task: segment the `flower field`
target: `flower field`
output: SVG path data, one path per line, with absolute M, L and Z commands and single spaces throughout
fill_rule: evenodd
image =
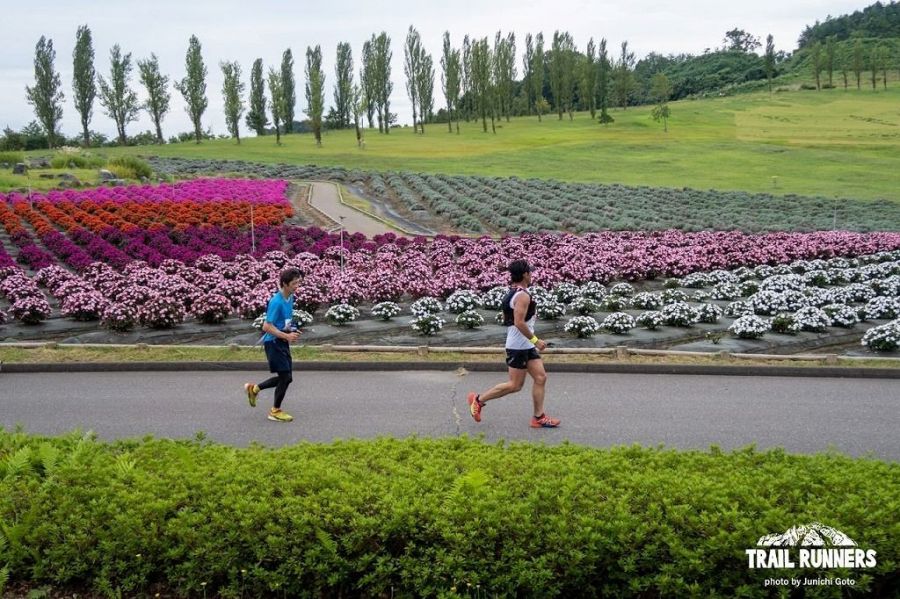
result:
M 273 178 L 330 180 L 353 185 L 369 197 L 388 201 L 394 209 L 412 219 L 436 218 L 435 228 L 451 229 L 465 233 L 515 233 L 549 231 L 584 233 L 603 230 L 740 230 L 746 232 L 838 230 L 861 231 L 900 231 L 900 203 L 886 199 L 870 200 L 838 199 L 830 197 L 620 185 L 616 184 L 571 183 L 549 180 L 413 173 L 392 171 L 381 173 L 335 167 L 280 165 L 264 165 L 241 161 L 178 159 L 151 159 L 155 169 L 165 172 L 193 175 L 212 172 L 238 172 Z
M 621 335 L 636 327 L 688 327 L 697 322 L 716 323 L 723 312 L 732 317 L 799 312 L 798 330 L 811 330 L 805 322 L 851 327 L 857 320 L 897 318 L 900 233 L 815 232 L 747 234 L 735 231 L 607 231 L 582 234 L 532 233 L 500 238 L 416 237 L 345 235 L 342 246 L 339 234 L 284 223 L 292 214 L 284 180 L 201 179 L 178 184 L 54 192 L 30 197 L 11 193 L 0 200 L 0 217 L 11 244 L 0 252 L 0 319 L 35 324 L 55 316 L 76 321 L 93 321 L 115 332 L 136 328 L 169 329 L 189 320 L 214 325 L 232 317 L 257 319 L 277 285 L 278 272 L 289 263 L 306 273 L 296 296 L 298 306 L 319 320 L 347 326 L 358 318 L 385 319 L 364 306 L 433 297 L 434 310 L 417 301 L 411 314 L 421 317 L 442 311 L 444 300 L 456 326 L 468 329 L 480 327 L 486 319 L 473 310 L 491 308 L 507 278 L 505 266 L 513 258 L 525 256 L 535 265 L 534 281 L 541 296 L 541 319 L 579 315 L 578 336 L 587 337 L 603 329 Z M 677 285 L 698 290 L 690 297 L 680 289 L 637 293 L 628 282 L 683 276 Z M 251 253 L 250 209 L 254 212 L 256 253 Z M 594 326 L 587 320 L 596 312 L 610 312 Z M 422 334 L 437 334 L 442 327 L 416 328 Z

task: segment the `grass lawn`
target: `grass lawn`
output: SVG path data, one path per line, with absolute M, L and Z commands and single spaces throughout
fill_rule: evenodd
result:
M 0 363 L 78 363 L 125 362 L 265 362 L 265 357 L 261 347 L 204 347 L 156 345 L 117 347 L 89 347 L 55 346 L 51 344 L 32 347 L 0 346 Z M 809 367 L 832 366 L 818 361 L 804 361 L 761 359 L 748 360 L 711 354 L 707 356 L 677 355 L 660 356 L 644 355 L 632 355 L 623 361 L 610 354 L 557 354 L 549 350 L 543 355 L 546 363 L 582 363 L 605 364 L 616 363 L 639 364 L 665 364 Z M 313 346 L 297 346 L 292 349 L 294 361 L 377 362 L 394 362 L 403 361 L 460 364 L 479 362 L 494 362 L 501 364 L 502 356 L 497 352 L 480 354 L 448 352 L 431 352 L 424 356 L 418 355 L 414 347 L 407 352 L 361 352 L 333 351 Z M 839 357 L 835 366 L 873 368 L 900 368 L 900 360 L 875 358 L 863 360 L 848 360 Z
M 367 130 L 366 149 L 358 149 L 353 130 L 325 132 L 322 147 L 317 148 L 310 133 L 282 136 L 283 146 L 275 146 L 274 137 L 244 138 L 240 146 L 229 140 L 211 140 L 198 145 L 186 143 L 161 146 L 104 149 L 110 156 L 122 153 L 214 159 L 235 159 L 271 163 L 334 165 L 367 170 L 397 170 L 474 175 L 508 176 L 668 187 L 750 191 L 835 197 L 900 199 L 900 85 L 896 83 L 886 91 L 832 89 L 820 91 L 764 92 L 712 99 L 672 102 L 668 133 L 650 118 L 650 106 L 611 111 L 617 122 L 603 127 L 581 112 L 571 122 L 566 114 L 561 122 L 555 114 L 546 115 L 540 124 L 535 117 L 522 117 L 498 123 L 498 134 L 482 133 L 481 122 L 460 123 L 461 135 L 448 134 L 446 124 L 427 125 L 425 135 L 414 135 L 410 128 L 393 129 L 390 135 L 379 135 L 376 130 Z
M 79 181 L 93 185 L 97 185 L 99 181 L 98 169 L 29 169 L 25 175 L 14 175 L 9 171 L 0 171 L 0 191 L 7 191 L 15 189 L 26 189 L 30 187 L 33 191 L 44 191 L 52 189 L 58 189 L 61 181 L 57 176 L 62 173 L 69 173 L 77 177 Z M 48 175 L 53 175 L 53 178 L 40 178 L 41 174 Z

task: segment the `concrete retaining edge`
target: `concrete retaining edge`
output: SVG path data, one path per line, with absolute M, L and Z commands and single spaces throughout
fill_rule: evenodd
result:
M 900 379 L 900 369 L 882 368 L 769 366 L 664 364 L 626 364 L 550 363 L 545 365 L 548 373 L 606 373 L 648 375 L 658 374 L 681 375 L 703 375 L 853 378 Z M 42 373 L 109 372 L 176 372 L 199 371 L 268 371 L 267 362 L 148 362 L 0 363 L 0 374 Z M 294 372 L 330 371 L 339 372 L 364 371 L 456 371 L 461 368 L 474 372 L 506 372 L 506 366 L 501 362 L 434 362 L 414 361 L 380 362 L 294 361 Z

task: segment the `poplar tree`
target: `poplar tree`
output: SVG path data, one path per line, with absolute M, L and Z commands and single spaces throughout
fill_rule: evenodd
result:
M 62 118 L 62 102 L 64 98 L 60 75 L 54 70 L 55 54 L 52 41 L 42 35 L 35 47 L 34 70 L 36 84 L 32 87 L 26 86 L 26 94 L 27 102 L 33 106 L 37 118 L 47 135 L 49 148 L 54 148 L 58 133 L 58 126 Z
M 766 46 L 764 58 L 765 71 L 770 94 L 772 91 L 772 82 L 775 74 L 776 60 L 774 41 L 773 35 L 769 34 L 766 39 Z
M 623 41 L 621 47 L 621 54 L 613 72 L 613 89 L 618 103 L 623 110 L 627 110 L 628 101 L 635 87 L 635 82 L 633 72 L 635 61 L 634 53 L 628 50 L 628 41 Z
M 537 103 L 542 101 L 546 102 L 543 95 L 545 69 L 544 64 L 544 44 L 543 35 L 540 31 L 535 37 L 535 42 L 533 58 L 531 69 L 532 69 L 532 91 L 534 98 L 535 106 L 537 109 Z M 541 123 L 543 110 L 537 110 L 539 121 Z
M 861 88 L 861 79 L 863 67 L 863 47 L 860 40 L 856 40 L 853 49 L 853 69 L 856 78 L 858 91 Z
M 390 134 L 390 126 L 394 116 L 390 112 L 390 98 L 393 88 L 393 84 L 391 80 L 391 68 L 392 52 L 390 47 L 391 38 L 383 31 L 374 41 L 374 51 L 376 70 L 377 107 L 379 111 L 379 130 L 386 134 Z
M 259 136 L 265 135 L 268 122 L 265 92 L 265 83 L 263 77 L 263 66 L 262 59 L 259 58 L 254 61 L 251 71 L 250 86 L 249 109 L 245 119 L 245 124 Z
M 350 125 L 354 107 L 354 95 L 352 50 L 349 43 L 339 43 L 337 47 L 335 70 L 336 79 L 334 93 L 335 110 L 338 116 L 339 126 L 344 129 Z
M 128 123 L 137 120 L 139 105 L 136 93 L 129 87 L 129 80 L 133 67 L 131 61 L 131 53 L 122 54 L 120 47 L 117 43 L 110 51 L 110 77 L 107 82 L 102 76 L 98 76 L 100 104 L 105 107 L 107 115 L 114 120 L 117 128 L 119 144 L 124 145 L 128 142 L 125 128 Z
M 528 114 L 531 115 L 534 107 L 535 97 L 532 80 L 534 76 L 533 72 L 534 52 L 534 40 L 531 33 L 527 33 L 525 37 L 525 50 L 523 54 L 523 71 L 522 88 L 525 96 Z
M 203 134 L 201 122 L 202 116 L 208 105 L 206 94 L 206 81 L 207 71 L 202 56 L 200 43 L 196 35 L 191 35 L 186 56 L 186 76 L 180 81 L 175 83 L 175 87 L 182 95 L 187 105 L 186 110 L 193 123 L 196 143 L 200 144 Z
M 515 35 L 511 31 L 504 39 L 499 31 L 496 35 L 494 49 L 494 78 L 496 86 L 497 102 L 497 107 L 509 123 L 513 97 L 513 88 L 516 75 L 515 58 Z
M 377 82 L 377 68 L 374 47 L 375 36 L 373 35 L 371 40 L 364 42 L 362 50 L 362 64 L 360 76 L 362 98 L 361 99 L 368 122 L 368 128 L 374 128 L 374 119 L 376 108 L 378 103 Z
M 306 53 L 306 86 L 305 90 L 307 103 L 306 113 L 310 118 L 317 146 L 321 146 L 321 139 L 322 117 L 324 109 L 324 90 L 325 76 L 322 70 L 322 55 L 320 46 L 316 44 L 315 48 L 308 47 Z
M 429 54 L 425 53 L 423 48 L 421 60 L 419 64 L 419 72 L 416 78 L 418 89 L 417 94 L 419 101 L 420 129 L 423 135 L 425 131 L 425 124 L 432 115 L 434 102 L 433 98 L 434 82 L 434 78 L 435 74 L 433 66 L 433 57 Z
M 810 64 L 813 69 L 816 85 L 816 89 L 820 91 L 821 87 L 820 75 L 822 68 L 822 61 L 821 44 L 817 41 L 811 46 L 810 53 Z
M 270 96 L 270 108 L 272 120 L 276 135 L 276 145 L 281 145 L 280 139 L 281 135 L 281 128 L 286 110 L 285 101 L 282 86 L 283 81 L 280 72 L 275 70 L 273 66 L 268 68 L 268 84 Z
M 240 145 L 239 123 L 244 111 L 242 96 L 245 90 L 245 85 L 241 80 L 241 68 L 239 62 L 221 62 L 220 66 L 224 78 L 222 92 L 224 100 L 224 111 L 226 123 L 229 132 Z
M 461 108 L 467 123 L 470 121 L 471 115 L 475 103 L 472 81 L 472 57 L 471 55 L 472 43 L 467 33 L 463 38 L 462 57 L 462 85 Z
M 583 106 L 589 110 L 593 120 L 596 116 L 596 102 L 597 80 L 598 72 L 596 58 L 596 44 L 591 37 L 586 48 L 585 58 L 582 64 L 582 68 L 580 86 L 580 93 Z
M 559 120 L 562 120 L 563 111 L 568 111 L 572 120 L 572 104 L 575 78 L 574 67 L 574 60 L 575 48 L 573 39 L 569 33 L 556 31 L 554 35 L 550 53 L 550 83 Z
M 451 47 L 449 31 L 445 31 L 443 38 L 443 50 L 441 62 L 442 70 L 442 87 L 447 104 L 448 122 L 448 132 L 452 132 L 453 117 L 456 116 L 456 124 L 457 134 L 459 134 L 458 105 L 460 90 L 460 72 L 461 68 L 460 59 L 460 51 Z
M 284 51 L 282 58 L 280 75 L 281 77 L 281 88 L 284 101 L 284 111 L 282 115 L 282 119 L 284 124 L 284 132 L 288 134 L 292 133 L 294 120 L 296 101 L 296 86 L 293 68 L 294 62 L 291 49 L 289 48 Z
M 828 82 L 829 88 L 833 87 L 833 76 L 835 57 L 835 41 L 834 36 L 828 36 L 826 40 L 825 51 L 825 68 L 828 74 Z
M 608 110 L 610 89 L 610 83 L 612 66 L 608 56 L 607 45 L 607 40 L 602 37 L 598 49 L 598 97 L 600 109 L 599 123 L 605 125 L 609 123 L 614 122 L 614 118 L 608 114 Z
M 92 34 L 87 25 L 81 25 L 76 32 L 76 42 L 73 54 L 73 92 L 75 108 L 79 114 L 83 131 L 83 147 L 90 147 L 90 136 L 89 125 L 92 117 L 94 100 L 97 94 L 94 61 L 95 56 L 92 41 Z
M 150 115 L 154 123 L 156 131 L 157 143 L 162 145 L 164 141 L 161 129 L 161 121 L 169 110 L 171 95 L 168 89 L 169 77 L 161 74 L 158 59 L 155 53 L 151 53 L 150 59 L 137 61 L 141 81 L 147 91 L 148 97 L 143 107 Z
M 420 35 L 414 27 L 410 24 L 404 46 L 404 72 L 407 78 L 406 87 L 412 108 L 413 133 L 418 131 L 417 111 L 418 103 L 418 95 L 420 88 L 418 80 L 421 69 L 420 63 L 423 59 L 423 52 Z
M 489 110 L 493 113 L 492 53 L 486 37 L 471 43 L 470 57 L 471 63 L 471 71 L 470 76 L 472 93 L 474 97 L 477 109 L 481 117 L 483 125 L 483 132 L 487 133 L 487 114 Z

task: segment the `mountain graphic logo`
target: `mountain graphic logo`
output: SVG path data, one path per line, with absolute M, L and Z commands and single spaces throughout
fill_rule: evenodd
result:
M 858 547 L 857 543 L 841 531 L 817 522 L 795 526 L 782 533 L 777 533 L 761 536 L 757 542 L 757 546 L 766 547 L 820 547 L 824 548 L 835 547 Z

